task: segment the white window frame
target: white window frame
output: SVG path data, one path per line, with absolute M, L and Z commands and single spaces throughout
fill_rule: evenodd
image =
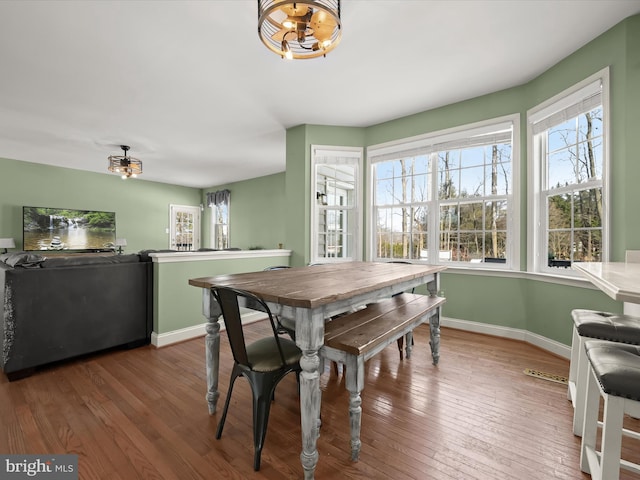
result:
M 212 204 L 210 207 L 211 211 L 211 215 L 210 230 L 211 231 L 209 248 L 218 249 L 222 249 L 229 248 L 230 244 L 230 230 L 229 226 L 230 212 L 230 199 L 229 201 L 229 205 L 226 206 L 226 223 L 217 224 L 218 212 L 219 207 Z M 219 245 L 218 238 L 218 225 L 226 226 L 226 230 L 227 234 L 226 239 L 227 240 L 226 245 Z
M 376 228 L 377 208 L 375 204 L 376 192 L 374 166 L 377 162 L 422 154 L 429 154 L 429 186 L 431 194 L 426 203 L 428 211 L 428 260 L 410 259 L 416 263 L 442 264 L 455 268 L 471 269 L 520 270 L 520 195 L 519 191 L 520 173 L 520 119 L 518 113 L 504 116 L 383 144 L 367 147 L 367 204 L 372 207 L 368 215 L 367 234 L 368 258 L 373 261 L 389 261 L 390 259 L 376 257 Z M 474 137 L 487 135 L 511 128 L 511 185 L 510 194 L 506 195 L 507 205 L 507 223 L 506 260 L 505 264 L 480 262 L 450 261 L 439 254 L 439 221 L 440 201 L 434 193 L 438 191 L 437 154 L 446 149 L 474 145 Z
M 528 252 L 527 271 L 558 276 L 577 277 L 581 275 L 571 268 L 548 267 L 547 198 L 545 149 L 544 141 L 547 130 L 556 124 L 563 114 L 568 119 L 573 118 L 581 113 L 580 106 L 585 99 L 593 95 L 596 90 L 600 89 L 603 118 L 603 160 L 601 181 L 589 182 L 580 185 L 587 187 L 602 187 L 602 206 L 603 210 L 602 227 L 602 244 L 601 261 L 605 262 L 609 260 L 610 246 L 609 180 L 610 176 L 610 131 L 609 68 L 607 67 L 531 109 L 527 113 L 527 140 L 529 164 L 528 169 L 528 205 L 527 246 Z M 562 187 L 551 191 L 556 194 L 564 193 Z M 535 133 L 546 127 L 543 133 Z
M 310 204 L 311 208 L 310 243 L 310 263 L 330 263 L 362 260 L 362 253 L 362 179 L 363 147 L 354 147 L 317 145 L 311 145 Z M 317 190 L 316 170 L 319 165 L 353 165 L 355 169 L 355 188 L 353 205 L 340 207 L 324 206 Z M 332 257 L 320 256 L 320 250 L 318 242 L 319 229 L 318 227 L 321 213 L 328 210 L 345 210 L 351 212 L 351 228 L 347 233 L 353 240 L 352 250 L 349 255 L 341 257 Z

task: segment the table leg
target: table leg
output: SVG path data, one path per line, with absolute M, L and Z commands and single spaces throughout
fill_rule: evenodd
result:
M 431 317 L 429 321 L 430 333 L 430 345 L 432 353 L 433 365 L 438 365 L 440 354 L 439 355 L 440 341 L 440 308 L 438 308 L 436 313 Z
M 302 371 L 300 375 L 300 398 L 301 414 L 302 450 L 300 457 L 304 472 L 304 478 L 307 480 L 312 480 L 319 456 L 317 449 L 317 440 L 319 435 L 318 426 L 318 422 L 320 407 L 319 373 L 318 369 L 320 361 L 317 351 L 303 351 L 303 355 L 300 361 Z
M 440 345 L 440 319 L 441 309 L 439 306 L 436 310 L 434 315 L 429 319 L 430 335 L 430 345 L 432 353 L 433 365 L 437 367 L 440 355 L 439 353 Z M 428 282 L 427 286 L 430 296 L 435 296 L 440 295 L 440 280 L 439 273 L 436 272 L 432 281 Z
M 320 357 L 318 351 L 322 344 L 324 333 L 324 318 L 321 311 L 311 314 L 309 310 L 302 309 L 296 313 L 296 343 L 302 351 L 300 381 L 300 405 L 301 417 L 302 451 L 300 457 L 304 473 L 305 480 L 313 480 L 315 470 L 319 457 L 317 449 L 317 440 L 319 436 L 319 422 L 321 399 L 320 380 Z
M 207 385 L 207 391 L 206 398 L 208 405 L 209 414 L 212 415 L 216 413 L 217 401 L 220 395 L 218 389 L 219 367 L 220 341 L 220 331 L 219 318 L 221 313 L 218 305 L 209 289 L 203 289 L 203 313 L 207 322 L 205 326 L 206 333 L 205 340 L 205 358 Z

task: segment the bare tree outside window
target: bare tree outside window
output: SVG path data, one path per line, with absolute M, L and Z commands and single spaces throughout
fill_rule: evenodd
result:
M 602 261 L 602 249 L 603 207 L 602 201 L 603 125 L 602 107 L 598 107 L 549 129 L 546 133 L 547 169 L 548 173 L 547 182 L 548 189 L 547 206 L 548 250 L 548 267 L 566 268 L 576 261 L 585 262 Z
M 376 250 L 378 258 L 395 259 L 421 259 L 427 247 L 427 178 L 428 156 L 417 156 L 397 159 L 378 165 L 377 172 L 377 183 L 376 187 L 378 208 L 376 240 Z
M 373 159 L 374 191 L 375 257 L 381 259 L 412 259 L 435 262 L 507 263 L 508 214 L 512 168 L 511 124 L 502 123 L 494 132 L 486 133 L 490 128 L 484 127 L 482 134 L 461 131 L 458 138 L 441 144 L 451 147 L 439 149 L 426 144 L 424 153 L 400 154 L 395 158 L 385 152 L 380 160 Z M 429 229 L 435 243 L 429 246 Z
M 483 262 L 504 263 L 506 259 L 507 203 L 511 173 L 511 145 L 505 143 L 445 151 L 438 154 L 440 186 L 439 190 L 440 204 L 440 255 L 461 262 Z

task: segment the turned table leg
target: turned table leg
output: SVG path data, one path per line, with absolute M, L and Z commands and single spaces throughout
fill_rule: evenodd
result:
M 300 457 L 305 480 L 313 480 L 316 466 L 319 458 L 317 447 L 317 442 L 319 435 L 319 424 L 321 401 L 320 378 L 320 362 L 319 350 L 322 345 L 324 336 L 324 318 L 322 310 L 313 311 L 306 309 L 297 309 L 295 313 L 296 321 L 296 342 L 302 353 L 300 364 L 302 370 L 300 374 L 300 397 L 302 448 Z
M 203 313 L 207 322 L 205 326 L 206 331 L 205 342 L 205 358 L 207 385 L 207 389 L 206 398 L 208 405 L 209 414 L 216 414 L 217 402 L 220 394 L 218 390 L 219 368 L 220 342 L 220 328 L 219 319 L 221 312 L 219 307 L 210 289 L 203 289 Z
M 439 355 L 440 343 L 440 313 L 439 315 L 440 308 L 438 308 L 436 314 L 431 317 L 429 322 L 430 332 L 430 345 L 432 353 L 433 365 L 438 365 L 440 354 Z
M 437 366 L 439 361 L 440 353 L 439 355 L 440 345 L 440 321 L 441 309 L 439 306 L 429 320 L 430 334 L 430 345 L 432 353 L 433 365 Z M 439 273 L 436 272 L 432 281 L 427 283 L 427 288 L 431 297 L 442 295 L 440 289 L 440 278 Z

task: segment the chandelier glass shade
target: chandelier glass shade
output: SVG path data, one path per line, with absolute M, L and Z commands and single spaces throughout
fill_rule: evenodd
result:
M 127 156 L 127 152 L 130 148 L 129 146 L 121 145 L 124 155 L 113 155 L 108 157 L 109 164 L 108 169 L 111 172 L 120 174 L 123 179 L 126 179 L 131 177 L 135 178 L 138 175 L 142 173 L 142 162 L 139 160 L 129 156 Z
M 261 40 L 269 49 L 283 58 L 292 59 L 303 59 L 324 56 L 338 45 L 341 37 L 340 0 L 321 0 L 297 2 L 272 0 L 258 0 L 258 32 Z

